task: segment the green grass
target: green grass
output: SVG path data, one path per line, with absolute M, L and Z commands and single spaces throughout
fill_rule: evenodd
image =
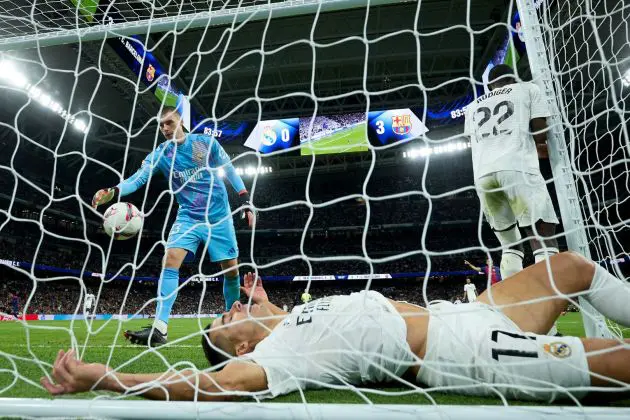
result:
M 188 367 L 192 364 L 199 368 L 208 367 L 199 344 L 199 336 L 177 341 L 199 330 L 199 325 L 205 326 L 210 320 L 175 319 L 170 322 L 169 335 L 170 345 L 156 350 L 148 350 L 142 347 L 129 345 L 118 330 L 140 327 L 146 324 L 146 320 L 125 321 L 122 325 L 117 321 L 97 321 L 92 326 L 92 333 L 88 334 L 87 324 L 82 320 L 72 323 L 64 321 L 37 321 L 28 323 L 28 327 L 16 322 L 0 322 L 0 397 L 14 397 L 49 398 L 39 385 L 39 379 L 54 360 L 59 349 L 69 349 L 74 338 L 83 352 L 83 360 L 90 362 L 108 362 L 112 367 L 128 363 L 122 370 L 135 373 L 161 372 L 178 363 L 181 368 Z M 379 389 L 391 395 L 379 395 L 366 390 L 362 395 L 375 403 L 400 404 L 432 404 L 428 398 L 418 393 L 406 395 L 392 395 L 397 392 L 406 390 L 400 387 L 384 387 Z M 348 391 L 313 390 L 305 392 L 306 401 L 313 403 L 360 403 L 364 401 L 356 392 Z M 472 404 L 501 405 L 501 400 L 493 398 L 468 397 L 432 392 L 430 397 L 440 404 Z M 564 335 L 584 335 L 580 314 L 570 313 L 559 319 L 559 329 Z M 273 400 L 281 402 L 302 402 L 300 394 L 295 393 Z M 94 392 L 78 395 L 83 398 L 94 398 Z M 630 401 L 621 401 L 617 405 L 630 406 Z M 520 402 L 510 402 L 514 404 L 532 404 Z
M 330 136 L 326 136 L 320 139 L 303 144 L 301 148 L 301 155 L 322 154 L 330 154 L 368 151 L 368 141 L 366 135 L 365 127 L 366 123 L 362 123 L 352 128 L 336 133 Z

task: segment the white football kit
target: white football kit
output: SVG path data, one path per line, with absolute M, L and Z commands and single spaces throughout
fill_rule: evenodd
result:
M 432 388 L 448 388 L 448 392 L 466 395 L 496 396 L 500 393 L 508 398 L 517 399 L 551 401 L 561 398 L 567 398 L 569 391 L 577 398 L 584 396 L 590 384 L 588 365 L 582 341 L 576 337 L 560 337 L 540 335 L 524 332 L 510 319 L 499 310 L 480 302 L 456 305 L 443 301 L 430 306 L 430 316 L 426 342 L 426 353 L 416 381 Z
M 351 385 L 391 381 L 401 376 L 413 365 L 421 365 L 416 381 L 431 388 L 448 387 L 450 392 L 468 395 L 497 395 L 497 390 L 511 398 L 549 400 L 567 396 L 568 390 L 578 397 L 585 395 L 584 388 L 591 384 L 583 344 L 578 338 L 546 336 L 525 333 L 500 311 L 479 302 L 456 305 L 442 301 L 430 306 L 430 316 L 426 340 L 425 360 L 420 360 L 412 353 L 406 340 L 407 330 L 404 319 L 386 298 L 374 291 L 364 291 L 347 296 L 333 296 L 316 300 L 296 307 L 251 353 L 241 356 L 241 360 L 252 360 L 264 369 L 269 390 L 256 395 L 260 398 L 270 398 L 301 389 L 323 388 L 332 384 Z
M 250 358 L 265 369 L 269 392 L 261 396 L 269 398 L 306 388 L 321 388 L 331 384 L 359 384 L 390 381 L 401 375 L 415 362 L 406 340 L 407 327 L 404 320 L 389 301 L 379 293 L 371 290 L 344 296 L 332 296 L 315 300 L 303 305 L 296 306 L 283 322 L 276 326 L 268 337 L 258 343 L 254 351 L 244 356 L 245 360 Z
M 492 91 L 476 99 L 467 107 L 464 134 L 470 137 L 472 150 L 475 184 L 482 208 L 488 222 L 497 231 L 505 230 L 517 223 L 522 227 L 532 226 L 539 220 L 554 224 L 558 222 L 544 179 L 540 172 L 536 145 L 531 133 L 530 120 L 534 118 L 547 117 L 551 114 L 538 87 L 531 82 L 510 84 Z
M 84 302 L 84 312 L 88 313 L 91 312 L 95 300 L 95 296 L 92 294 L 86 294 Z
M 476 286 L 472 283 L 468 283 L 464 285 L 464 291 L 466 292 L 467 298 L 469 303 L 475 302 L 477 297 L 476 290 Z

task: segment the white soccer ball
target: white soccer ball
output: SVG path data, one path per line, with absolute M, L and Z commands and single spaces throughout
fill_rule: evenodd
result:
M 120 202 L 109 207 L 104 214 L 104 222 L 103 226 L 106 233 L 110 236 L 117 240 L 126 240 L 135 236 L 143 226 L 143 219 L 138 209 L 132 203 Z

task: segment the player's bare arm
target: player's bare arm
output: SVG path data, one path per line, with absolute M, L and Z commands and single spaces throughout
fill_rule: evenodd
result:
M 66 352 L 60 349 L 53 367 L 51 378 L 42 377 L 40 382 L 51 395 L 73 394 L 95 390 L 110 391 L 120 393 L 140 391 L 140 395 L 148 399 L 159 400 L 175 400 L 227 401 L 237 399 L 239 392 L 255 392 L 267 389 L 267 380 L 263 368 L 253 363 L 236 361 L 228 363 L 223 370 L 216 372 L 200 372 L 193 370 L 187 370 L 149 374 L 135 374 L 114 372 L 104 365 L 96 363 L 85 363 L 77 359 L 74 350 Z
M 481 271 L 483 270 L 479 267 L 474 265 L 468 261 L 466 260 L 464 260 L 464 263 L 468 266 L 473 270 L 478 272 L 479 273 L 483 272 Z
M 533 118 L 530 122 L 530 129 L 532 133 L 532 137 L 534 138 L 539 159 L 548 159 L 547 132 L 548 127 L 547 125 L 546 118 L 542 117 L 539 118 Z

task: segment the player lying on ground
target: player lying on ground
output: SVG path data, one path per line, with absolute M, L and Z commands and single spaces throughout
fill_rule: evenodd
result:
M 630 287 L 603 268 L 576 254 L 563 252 L 550 258 L 553 285 L 544 262 L 536 264 L 497 284 L 479 296 L 476 303 L 456 305 L 444 302 L 427 309 L 411 304 L 392 301 L 373 291 L 324 298 L 296 307 L 288 314 L 269 302 L 260 282 L 255 288 L 252 274 L 245 276 L 245 290 L 254 303 L 250 306 L 235 302 L 230 310 L 214 321 L 208 335 L 202 338 L 202 344 L 209 360 L 217 366 L 225 354 L 235 356 L 217 372 L 188 370 L 151 374 L 128 374 L 115 372 L 100 364 L 87 364 L 76 360 L 74 352 L 59 352 L 50 378 L 44 376 L 40 382 L 53 395 L 81 392 L 93 389 L 127 392 L 153 399 L 192 400 L 228 400 L 242 397 L 244 392 L 256 393 L 258 397 L 273 397 L 300 389 L 324 387 L 331 384 L 359 386 L 372 383 L 400 381 L 402 376 L 429 387 L 445 387 L 444 392 L 474 395 L 504 395 L 508 398 L 550 400 L 567 397 L 569 391 L 578 398 L 586 394 L 585 387 L 627 387 L 630 381 L 630 339 L 625 343 L 610 339 L 544 336 L 567 304 L 566 296 L 581 295 L 606 316 L 626 326 L 630 325 Z M 499 311 L 491 303 L 503 307 Z
M 116 186 L 97 191 L 91 204 L 96 207 L 134 192 L 147 183 L 150 177 L 158 170 L 167 178 L 179 205 L 176 221 L 171 228 L 167 242 L 163 268 L 159 282 L 159 298 L 154 325 L 138 331 L 126 331 L 125 336 L 135 344 L 166 344 L 168 320 L 173 305 L 176 299 L 179 280 L 179 269 L 189 253 L 193 258 L 200 243 L 207 242 L 210 261 L 219 262 L 224 274 L 223 292 L 227 311 L 240 296 L 240 278 L 237 266 L 238 248 L 225 185 L 218 175 L 219 168 L 223 169 L 225 176 L 239 195 L 243 208 L 241 217 L 251 228 L 255 217 L 249 208 L 249 195 L 241 179 L 232 165 L 229 157 L 216 139 L 203 135 L 185 133 L 180 115 L 174 107 L 164 107 L 161 114 L 160 129 L 166 140 L 145 158 L 140 169 L 133 175 Z
M 546 118 L 551 115 L 545 99 L 536 85 L 530 82 L 517 82 L 512 68 L 503 64 L 495 67 L 489 72 L 490 92 L 477 98 L 467 107 L 465 119 L 465 134 L 471 138 L 474 180 L 484 215 L 503 247 L 502 259 L 500 265 L 502 279 L 508 278 L 523 268 L 523 249 L 519 227 L 524 229 L 528 237 L 536 263 L 558 252 L 557 240 L 553 238 L 558 220 L 544 179 L 541 174 L 538 159 L 540 147 L 546 148 L 547 134 Z M 546 239 L 538 241 L 536 234 Z

